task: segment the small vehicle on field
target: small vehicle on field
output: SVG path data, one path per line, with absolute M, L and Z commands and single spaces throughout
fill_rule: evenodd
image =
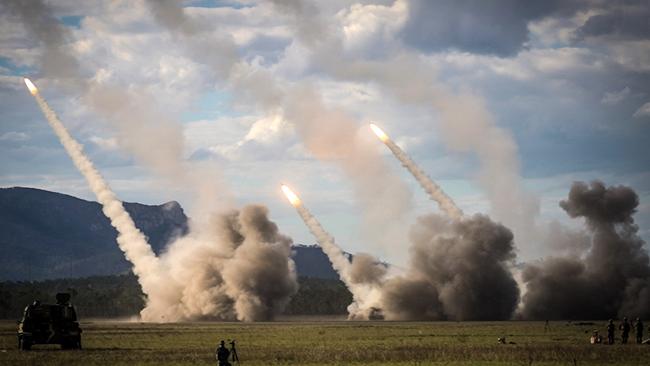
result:
M 56 296 L 57 304 L 42 304 L 37 300 L 26 307 L 22 318 L 18 323 L 18 328 L 17 332 L 19 349 L 24 350 L 30 350 L 33 344 L 60 344 L 62 349 L 81 349 L 81 335 L 82 331 L 78 322 L 75 308 L 70 302 L 70 294 L 64 293 L 58 293 Z

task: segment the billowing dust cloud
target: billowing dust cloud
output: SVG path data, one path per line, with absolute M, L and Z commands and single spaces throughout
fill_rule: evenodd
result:
M 433 214 L 419 218 L 411 230 L 411 262 L 406 274 L 388 280 L 382 301 L 384 314 L 387 319 L 404 320 L 440 319 L 457 320 L 504 320 L 510 318 L 519 300 L 519 289 L 509 270 L 515 257 L 512 232 L 502 225 L 495 223 L 486 216 L 478 214 L 461 220 L 453 220 Z
M 584 218 L 591 237 L 590 248 L 579 255 L 557 258 L 549 258 L 539 263 L 528 265 L 523 272 L 523 279 L 526 284 L 526 293 L 523 298 L 522 317 L 529 319 L 601 319 L 626 316 L 646 318 L 650 316 L 650 260 L 643 241 L 637 234 L 638 230 L 632 217 L 639 203 L 637 194 L 630 188 L 623 186 L 605 186 L 601 181 L 593 181 L 589 185 L 579 182 L 573 184 L 568 199 L 559 203 L 571 218 Z
M 249 205 L 241 209 L 214 216 L 210 221 L 210 225 L 194 231 L 172 243 L 168 250 L 160 259 L 169 271 L 168 285 L 162 284 L 157 290 L 167 292 L 166 296 L 173 299 L 173 307 L 161 307 L 151 304 L 142 311 L 143 319 L 154 321 L 170 321 L 204 319 L 253 321 L 270 320 L 283 311 L 291 296 L 297 292 L 295 265 L 290 258 L 292 240 L 278 232 L 277 225 L 268 219 L 268 208 L 258 205 Z

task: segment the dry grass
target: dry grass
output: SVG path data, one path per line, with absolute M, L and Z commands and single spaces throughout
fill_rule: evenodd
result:
M 650 346 L 624 345 L 605 346 L 587 344 L 590 331 L 597 326 L 580 326 L 552 323 L 549 331 L 545 332 L 543 322 L 343 322 L 327 321 L 323 322 L 284 322 L 247 324 L 202 322 L 178 324 L 149 324 L 118 322 L 88 322 L 82 324 L 84 351 L 62 351 L 55 346 L 37 346 L 30 352 L 18 352 L 14 322 L 0 322 L 0 364 L 6 365 L 215 365 L 214 348 L 220 339 L 237 339 L 241 365 L 602 365 L 615 363 L 619 365 L 649 365 Z M 504 336 L 515 344 L 497 345 L 497 338 Z

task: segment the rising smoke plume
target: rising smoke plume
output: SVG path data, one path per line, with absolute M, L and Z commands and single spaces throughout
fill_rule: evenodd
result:
M 151 305 L 142 311 L 143 319 L 172 321 L 206 319 L 254 321 L 271 320 L 282 311 L 298 288 L 294 263 L 290 258 L 292 240 L 278 232 L 277 225 L 269 220 L 267 207 L 251 204 L 241 209 L 213 216 L 209 227 L 203 227 L 201 231 L 196 230 L 172 243 L 161 259 L 169 269 L 169 282 L 172 286 L 161 285 L 158 291 L 167 292 L 166 296 L 173 299 L 174 307 L 162 308 Z
M 79 75 L 79 65 L 75 57 L 70 54 L 69 41 L 69 34 L 54 16 L 52 16 L 50 8 L 42 1 L 6 0 L 0 3 L 0 10 L 5 10 L 8 14 L 16 16 L 21 19 L 23 25 L 30 36 L 30 41 L 34 41 L 41 42 L 43 46 L 40 57 L 37 61 L 39 62 L 39 69 L 45 76 L 63 79 L 76 79 Z
M 495 223 L 485 216 L 477 215 L 459 220 L 453 220 L 433 214 L 419 218 L 411 231 L 411 259 L 410 266 L 405 275 L 395 277 L 386 281 L 381 302 L 385 318 L 393 320 L 421 320 L 428 319 L 469 320 L 504 320 L 510 318 L 519 300 L 519 289 L 509 270 L 515 257 L 512 232 L 502 225 Z
M 650 260 L 642 239 L 637 235 L 638 229 L 634 222 L 633 216 L 639 203 L 637 194 L 630 188 L 623 186 L 607 186 L 599 181 L 593 181 L 588 185 L 581 182 L 574 183 L 569 193 L 568 199 L 559 203 L 571 218 L 584 218 L 591 236 L 591 246 L 584 256 L 574 256 L 558 258 L 549 258 L 541 262 L 527 266 L 523 272 L 523 279 L 526 284 L 526 293 L 523 298 L 522 317 L 529 319 L 603 319 L 615 317 L 630 316 L 650 317 Z
M 156 288 L 162 279 L 163 273 L 158 260 L 142 232 L 138 230 L 130 216 L 124 208 L 121 201 L 117 198 L 103 178 L 83 151 L 83 146 L 74 139 L 41 95 L 35 85 L 28 79 L 24 79 L 25 83 L 36 100 L 47 121 L 57 136 L 76 167 L 86 180 L 90 188 L 102 206 L 102 210 L 118 233 L 117 241 L 120 248 L 124 253 L 126 258 L 133 264 L 133 272 L 137 277 L 144 293 L 148 298 L 148 302 L 156 302 L 167 303 L 166 299 L 157 296 Z
M 449 196 L 423 171 L 416 164 L 398 145 L 394 143 L 384 131 L 374 124 L 370 124 L 370 127 L 380 140 L 390 149 L 393 154 L 414 177 L 423 189 L 426 191 L 430 198 L 438 203 L 443 212 L 452 218 L 457 219 L 461 218 L 463 213 Z

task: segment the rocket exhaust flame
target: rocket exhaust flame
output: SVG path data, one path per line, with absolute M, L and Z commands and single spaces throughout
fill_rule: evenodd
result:
M 447 194 L 429 177 L 417 165 L 402 149 L 389 138 L 387 134 L 376 125 L 371 123 L 370 127 L 380 140 L 390 149 L 393 154 L 409 172 L 413 175 L 420 185 L 428 194 L 430 198 L 438 203 L 441 209 L 450 217 L 457 220 L 463 216 L 463 212 Z
M 127 259 L 133 264 L 133 272 L 137 276 L 143 291 L 148 297 L 148 301 L 152 301 L 152 296 L 155 292 L 155 286 L 160 283 L 159 278 L 162 274 L 159 261 L 143 234 L 137 229 L 132 219 L 123 206 L 122 202 L 118 199 L 90 160 L 83 152 L 83 146 L 72 137 L 54 112 L 39 93 L 37 88 L 29 79 L 25 78 L 25 83 L 36 100 L 46 119 L 75 165 L 86 180 L 102 207 L 103 212 L 109 219 L 112 226 L 118 231 L 117 243 Z
M 294 207 L 330 261 L 333 267 L 353 296 L 353 303 L 349 305 L 348 310 L 352 319 L 360 316 L 365 317 L 362 313 L 369 311 L 370 307 L 375 306 L 379 298 L 379 289 L 362 283 L 357 283 L 352 272 L 352 265 L 341 249 L 335 242 L 334 238 L 324 229 L 320 223 L 303 204 L 299 197 L 286 185 L 282 184 L 281 188 L 288 200 Z
M 30 79 L 26 78 L 24 78 L 24 81 L 29 90 L 32 95 L 36 95 L 38 92 L 38 90 L 36 86 L 32 83 Z
M 283 184 L 282 186 L 281 184 L 281 188 L 283 192 L 291 204 L 295 207 L 300 206 L 301 202 L 299 198 L 288 186 Z
M 370 127 L 380 140 L 385 143 L 389 140 L 389 138 L 385 132 L 376 125 L 371 123 L 370 126 Z

